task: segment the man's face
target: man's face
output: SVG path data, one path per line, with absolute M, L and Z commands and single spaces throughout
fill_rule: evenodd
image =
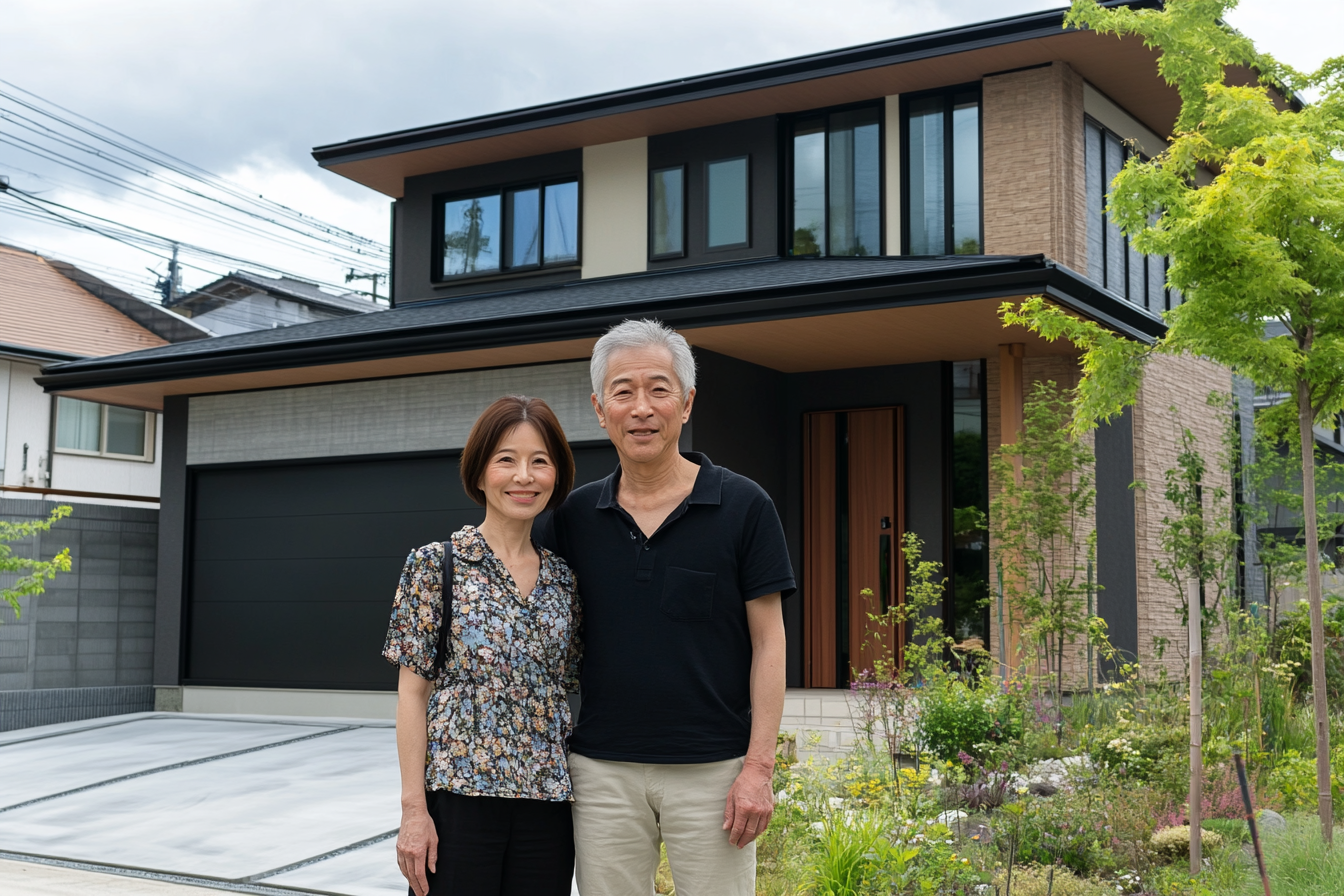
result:
M 684 394 L 675 375 L 671 352 L 661 347 L 617 350 L 610 358 L 600 403 L 595 395 L 593 401 L 601 426 L 605 429 L 623 461 L 646 463 L 677 450 L 679 436 L 684 423 L 689 419 L 695 390 Z

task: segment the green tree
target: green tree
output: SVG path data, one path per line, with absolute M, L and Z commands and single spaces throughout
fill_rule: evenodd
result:
M 1052 381 L 1036 383 L 1024 404 L 1023 427 L 1017 443 L 1003 446 L 990 460 L 991 474 L 998 489 L 989 513 L 999 533 L 995 553 L 1002 570 L 1012 621 L 1019 625 L 1027 658 L 1042 662 L 1052 681 L 1056 707 L 1062 707 L 1063 666 L 1066 647 L 1090 632 L 1090 620 L 1082 610 L 1089 585 L 1086 576 L 1087 563 L 1095 557 L 1095 533 L 1089 516 L 1095 500 L 1092 450 L 1069 433 L 1068 423 L 1072 414 L 1071 398 Z
M 1084 349 L 1085 379 L 1080 388 L 1078 428 L 1111 416 L 1136 398 L 1139 377 L 1132 375 L 1152 350 L 1210 358 L 1291 397 L 1268 413 L 1266 423 L 1287 435 L 1295 421 L 1303 467 L 1309 469 L 1314 451 L 1313 424 L 1329 419 L 1344 406 L 1344 119 L 1344 56 L 1327 60 L 1316 73 L 1302 74 L 1257 51 L 1251 41 L 1223 24 L 1237 0 L 1169 0 L 1159 9 L 1106 8 L 1091 0 L 1074 0 L 1065 24 L 1120 36 L 1133 35 L 1159 51 L 1158 72 L 1181 96 L 1181 108 L 1168 149 L 1149 161 L 1133 157 L 1110 186 L 1108 211 L 1141 253 L 1171 256 L 1167 285 L 1182 291 L 1186 301 L 1166 315 L 1168 330 L 1153 348 L 1125 342 L 1096 328 L 1060 321 L 1061 312 L 1042 303 L 1015 312 L 1039 331 L 1069 336 Z M 1332 821 L 1320 563 L 1308 562 L 1306 570 L 1311 617 L 1313 692 L 1316 708 L 1318 800 L 1323 837 L 1331 839 Z M 1314 476 L 1303 478 L 1305 532 L 1318 532 Z M 1225 74 L 1236 67 L 1258 73 L 1261 82 L 1243 86 Z M 1312 92 L 1317 100 L 1305 106 L 1293 99 L 1299 92 Z
M 69 547 L 64 548 L 50 560 L 15 556 L 10 543 L 30 537 L 39 532 L 49 531 L 54 523 L 70 515 L 72 508 L 68 505 L 62 505 L 53 509 L 48 519 L 18 522 L 0 521 L 0 574 L 17 574 L 18 578 L 10 585 L 0 590 L 0 594 L 18 616 L 20 612 L 20 598 L 41 593 L 45 590 L 45 583 L 54 579 L 58 572 L 68 572 L 71 567 Z

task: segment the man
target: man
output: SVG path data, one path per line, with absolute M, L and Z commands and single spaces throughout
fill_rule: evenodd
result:
M 620 466 L 611 476 L 576 490 L 553 515 L 544 538 L 576 572 L 585 617 L 581 711 L 570 745 L 578 887 L 583 896 L 624 896 L 652 892 L 661 841 L 665 844 L 678 896 L 749 896 L 755 892 L 755 840 L 765 829 L 772 814 L 774 754 L 784 698 L 785 644 L 781 600 L 796 589 L 779 517 L 768 495 L 754 482 L 713 464 L 702 454 L 677 450 L 682 427 L 689 420 L 695 396 L 695 362 L 685 338 L 656 321 L 626 321 L 607 332 L 595 345 L 591 365 L 594 411 L 619 454 Z

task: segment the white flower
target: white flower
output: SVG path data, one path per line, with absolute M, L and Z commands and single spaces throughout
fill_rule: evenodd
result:
M 838 810 L 844 807 L 846 801 L 842 798 L 834 797 L 830 797 L 828 800 L 828 807 L 833 810 Z

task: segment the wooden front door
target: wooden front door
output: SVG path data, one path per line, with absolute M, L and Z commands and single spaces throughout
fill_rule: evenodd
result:
M 901 408 L 810 413 L 805 418 L 804 556 L 807 686 L 846 688 L 856 672 L 871 668 L 877 659 L 898 660 L 904 633 L 876 623 L 871 616 L 881 614 L 904 597 L 903 567 L 899 553 L 900 535 L 904 531 L 901 495 Z

